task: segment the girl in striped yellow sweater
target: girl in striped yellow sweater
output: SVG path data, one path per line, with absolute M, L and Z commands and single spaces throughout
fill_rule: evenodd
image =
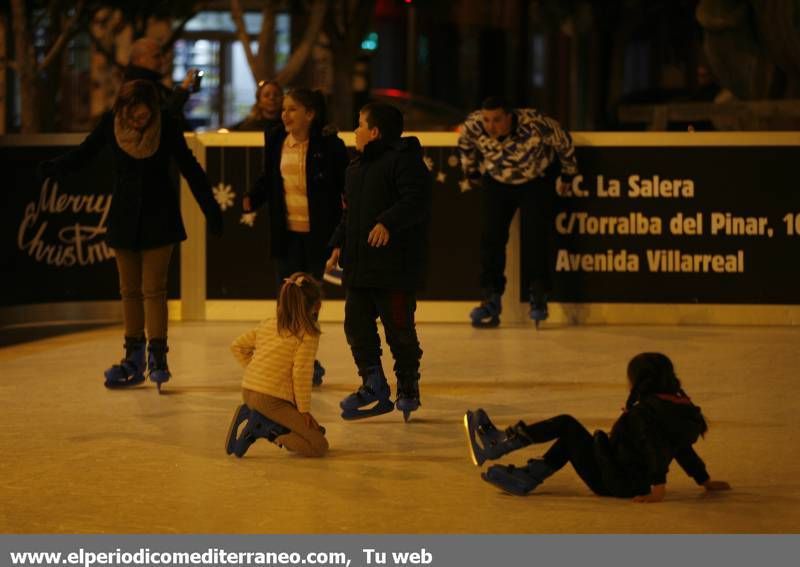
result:
M 237 338 L 231 346 L 232 353 L 245 369 L 243 384 L 243 404 L 237 408 L 228 432 L 226 447 L 227 453 L 242 457 L 251 445 L 261 437 L 304 456 L 322 457 L 329 447 L 323 429 L 310 413 L 310 401 L 313 367 L 321 333 L 317 320 L 321 302 L 320 284 L 310 274 L 297 272 L 284 280 L 279 294 L 276 317 L 265 320 L 259 326 Z

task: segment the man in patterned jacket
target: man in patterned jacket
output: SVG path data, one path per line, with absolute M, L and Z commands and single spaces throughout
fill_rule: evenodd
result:
M 571 136 L 554 120 L 533 109 L 513 109 L 501 97 L 488 97 L 480 110 L 469 115 L 462 127 L 458 143 L 463 171 L 472 186 L 482 185 L 484 200 L 483 214 L 484 222 L 481 244 L 481 269 L 480 284 L 484 295 L 483 302 L 470 313 L 472 324 L 477 327 L 495 327 L 500 323 L 501 297 L 505 289 L 505 248 L 508 240 L 510 223 L 517 209 L 521 209 L 522 236 L 531 255 L 523 261 L 524 276 L 530 283 L 531 318 L 537 325 L 548 317 L 547 296 L 550 290 L 548 243 L 552 222 L 554 186 L 559 193 L 566 191 L 578 170 Z M 560 178 L 555 167 L 556 157 L 560 163 Z

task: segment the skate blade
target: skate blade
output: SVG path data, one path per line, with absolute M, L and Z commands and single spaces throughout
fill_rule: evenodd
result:
M 469 415 L 472 413 L 468 411 L 464 416 L 463 419 L 464 428 L 467 442 L 467 446 L 470 457 L 474 465 L 479 467 L 482 463 L 479 463 L 477 458 L 475 454 L 473 442 L 469 432 Z
M 244 423 L 249 413 L 249 408 L 247 408 L 246 404 L 241 404 L 235 411 L 227 433 L 225 446 L 226 454 L 231 455 L 234 451 L 235 445 L 239 435 L 239 430 L 242 423 Z
M 484 321 L 472 321 L 472 325 L 474 328 L 485 329 L 498 327 L 500 323 L 499 319 L 494 320 Z
M 530 491 L 527 492 L 515 491 L 494 482 L 488 478 L 487 473 L 481 473 L 481 477 L 485 482 L 507 494 L 515 496 L 523 497 L 529 495 Z
M 369 409 L 363 409 L 347 410 L 343 411 L 341 415 L 342 419 L 349 421 L 358 420 L 381 415 L 388 413 L 394 410 L 394 404 L 390 401 L 386 400 L 385 402 L 377 401 L 375 405 Z
M 121 389 L 130 388 L 139 385 L 145 381 L 144 374 L 139 376 L 135 376 L 125 382 L 106 379 L 104 383 L 104 386 L 109 389 Z

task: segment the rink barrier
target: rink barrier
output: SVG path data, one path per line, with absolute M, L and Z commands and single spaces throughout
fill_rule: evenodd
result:
M 662 216 L 662 231 L 677 213 L 682 213 L 681 225 L 701 214 L 707 231 L 712 212 L 748 218 L 767 217 L 772 230 L 791 231 L 795 214 L 800 232 L 800 193 L 790 172 L 800 158 L 800 132 L 710 133 L 577 133 L 573 133 L 584 177 L 571 198 L 558 200 L 560 211 L 568 216 L 578 209 L 584 218 L 561 217 L 562 229 L 590 223 L 633 227 L 644 217 Z M 556 273 L 556 296 L 551 302 L 549 325 L 589 324 L 797 325 L 800 320 L 799 268 L 800 236 L 783 234 L 769 240 L 764 236 L 625 235 L 557 233 L 555 247 L 568 252 L 561 255 L 561 266 L 622 265 L 619 249 L 686 250 L 689 255 L 707 255 L 706 268 L 728 266 L 730 273 L 641 273 L 645 255 L 639 254 L 640 273 L 571 271 Z M 187 133 L 187 141 L 218 191 L 232 198 L 234 205 L 225 211 L 226 235 L 220 240 L 198 238 L 206 224 L 186 185 L 181 181 L 182 212 L 189 237 L 174 258 L 170 280 L 170 318 L 178 320 L 227 320 L 258 319 L 273 308 L 275 292 L 274 275 L 267 254 L 266 224 L 258 216 L 252 229 L 241 221 L 240 196 L 260 172 L 264 138 L 260 133 Z M 476 191 L 462 192 L 455 133 L 409 133 L 421 139 L 434 179 L 434 218 L 454 219 L 449 223 L 433 223 L 429 286 L 420 296 L 417 319 L 421 322 L 465 322 L 480 293 L 477 285 L 480 199 Z M 66 268 L 51 275 L 33 269 L 33 277 L 26 273 L 25 258 L 10 259 L 6 251 L 3 266 L 22 276 L 24 292 L 0 306 L 2 324 L 69 318 L 120 318 L 113 261 L 93 267 L 93 276 L 72 282 Z M 83 134 L 0 137 L 0 146 L 7 166 L 24 167 L 82 141 Z M 519 214 L 513 220 L 507 253 L 507 286 L 502 324 L 530 324 L 521 264 Z M 609 192 L 608 179 L 618 179 L 623 187 L 632 172 L 657 184 L 669 179 L 667 190 L 675 192 L 673 179 L 692 179 L 695 193 L 691 198 L 599 198 L 598 186 Z M 340 321 L 343 315 L 342 289 L 327 285 L 323 320 Z M 20 212 L 7 224 L 4 247 L 17 238 Z M 94 184 L 103 175 L 94 170 L 82 183 Z M 763 266 L 758 272 L 745 273 L 755 261 Z M 352 148 L 352 132 L 339 135 Z M 663 256 L 665 266 L 672 262 L 671 251 Z M 26 148 L 24 160 L 12 151 Z M 740 261 L 745 272 L 735 273 Z

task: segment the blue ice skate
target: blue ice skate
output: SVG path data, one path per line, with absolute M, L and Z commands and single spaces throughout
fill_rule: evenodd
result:
M 315 360 L 313 369 L 312 384 L 314 386 L 322 386 L 323 378 L 326 372 L 325 368 L 321 364 L 318 360 Z
M 498 430 L 484 410 L 480 408 L 473 412 L 468 410 L 464 416 L 464 425 L 468 448 L 472 462 L 477 466 L 481 466 L 486 460 L 494 460 L 510 452 L 529 444 L 519 426 L 502 431 Z
M 541 322 L 547 320 L 549 315 L 546 295 L 535 296 L 532 294 L 530 298 L 530 309 L 529 316 L 534 322 L 536 329 L 538 330 Z
M 555 471 L 542 459 L 530 459 L 525 467 L 517 467 L 513 465 L 492 465 L 486 472 L 481 474 L 481 478 L 487 482 L 511 494 L 523 496 L 532 491 Z
M 290 433 L 291 430 L 273 421 L 257 411 L 253 410 L 242 404 L 235 412 L 229 428 L 226 444 L 226 454 L 233 454 L 238 458 L 243 457 L 253 443 L 260 438 L 264 438 L 273 443 L 281 436 Z M 241 423 L 245 423 L 243 429 Z
M 159 394 L 161 393 L 161 386 L 172 377 L 167 364 L 167 352 L 169 351 L 166 339 L 151 339 L 148 346 L 148 376 L 150 381 L 156 384 Z
M 226 453 L 229 455 L 233 453 L 239 433 L 239 429 L 241 425 L 250 415 L 250 411 L 246 404 L 241 404 L 236 410 L 231 421 L 226 438 Z
M 480 328 L 493 328 L 498 326 L 500 322 L 499 316 L 502 312 L 501 295 L 497 293 L 489 293 L 479 306 L 473 309 L 470 314 L 473 327 Z
M 126 337 L 124 346 L 125 354 L 120 363 L 112 366 L 104 372 L 105 384 L 106 388 L 115 388 L 133 386 L 144 382 L 145 362 L 145 340 L 141 338 Z
M 390 389 L 381 365 L 364 368 L 359 373 L 362 378 L 362 384 L 357 391 L 348 396 L 340 402 L 340 406 L 343 411 L 341 417 L 346 420 L 354 420 L 366 418 L 388 413 L 394 409 L 394 405 L 390 399 Z
M 404 421 L 408 422 L 411 412 L 415 411 L 421 406 L 419 391 L 419 373 L 416 372 L 410 375 L 398 375 L 398 387 L 395 408 L 403 413 Z

